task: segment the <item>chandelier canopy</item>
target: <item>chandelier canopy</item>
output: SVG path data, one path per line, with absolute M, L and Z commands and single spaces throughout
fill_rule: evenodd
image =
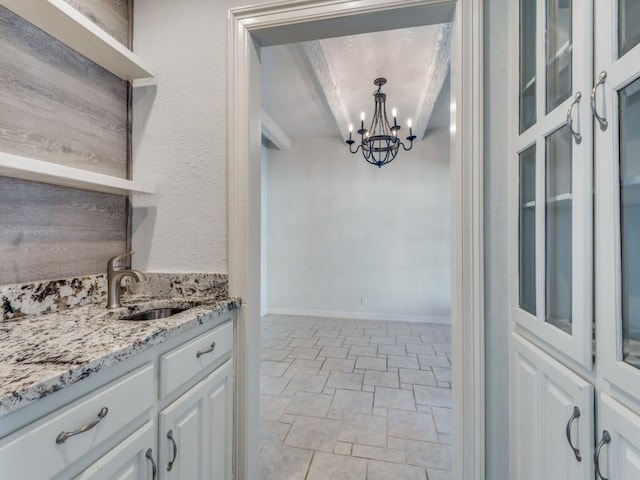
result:
M 408 148 L 398 137 L 398 132 L 401 128 L 397 123 L 397 113 L 395 107 L 392 111 L 393 127 L 389 124 L 386 111 L 386 94 L 381 92 L 381 87 L 388 81 L 384 78 L 376 78 L 373 83 L 379 88 L 373 94 L 375 100 L 374 113 L 371 125 L 369 129 L 364 128 L 365 113 L 361 112 L 361 127 L 357 132 L 360 136 L 360 141 L 356 148 L 352 146 L 357 142 L 352 139 L 353 125 L 349 125 L 349 137 L 346 141 L 352 154 L 357 153 L 360 148 L 365 159 L 370 164 L 380 167 L 389 163 L 395 158 L 401 146 L 406 151 L 411 149 L 416 138 L 413 134 L 411 120 L 408 120 L 409 134 L 406 140 L 410 142 Z

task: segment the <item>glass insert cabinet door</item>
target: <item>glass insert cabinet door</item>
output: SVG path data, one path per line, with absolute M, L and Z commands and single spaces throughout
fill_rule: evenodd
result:
M 617 0 L 606 6 L 598 4 L 596 13 L 602 24 L 596 27 L 595 71 L 600 82 L 594 93 L 595 112 L 604 119 L 595 130 L 596 174 L 596 191 L 600 193 L 596 205 L 596 329 L 598 353 L 605 379 L 640 399 L 640 0 Z M 618 45 L 597 45 L 600 40 L 613 39 Z
M 511 180 L 518 192 L 510 197 L 517 200 L 517 238 L 513 243 L 517 251 L 517 292 L 512 302 L 517 327 L 528 331 L 559 354 L 590 368 L 592 360 L 592 214 L 593 210 L 592 187 L 592 120 L 588 97 L 591 90 L 593 42 L 591 2 L 574 0 L 519 0 L 518 59 L 518 122 L 515 140 L 517 168 L 510 169 L 518 175 Z

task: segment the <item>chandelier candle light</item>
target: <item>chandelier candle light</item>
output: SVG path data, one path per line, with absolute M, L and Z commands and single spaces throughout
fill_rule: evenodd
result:
M 405 139 L 410 142 L 408 147 L 396 136 L 401 128 L 397 123 L 397 110 L 392 108 L 393 126 L 389 124 L 386 111 L 386 94 L 381 92 L 381 87 L 388 81 L 384 78 L 376 78 L 373 83 L 379 88 L 373 94 L 375 101 L 375 108 L 372 123 L 368 130 L 364 128 L 365 113 L 361 112 L 361 127 L 357 132 L 360 136 L 360 143 L 354 150 L 353 145 L 357 142 L 352 139 L 353 125 L 349 124 L 349 137 L 346 141 L 352 154 L 357 153 L 360 148 L 367 163 L 380 167 L 389 163 L 397 156 L 400 146 L 407 151 L 411 149 L 416 138 L 412 132 L 412 124 L 410 119 L 406 122 L 409 129 L 409 136 Z

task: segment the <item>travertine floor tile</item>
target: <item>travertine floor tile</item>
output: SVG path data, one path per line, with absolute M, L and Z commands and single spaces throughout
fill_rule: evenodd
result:
M 307 417 L 300 416 L 296 418 L 287 435 L 284 444 L 288 446 L 328 452 L 332 452 L 336 442 L 339 422 L 335 420 Z
M 386 424 L 386 418 L 354 413 L 344 413 L 339 426 L 338 437 L 338 441 L 374 446 L 383 447 L 387 447 Z
M 363 378 L 363 374 L 349 373 L 335 372 L 331 372 L 327 381 L 326 386 L 330 388 L 342 389 L 361 390 Z
M 408 441 L 406 449 L 407 455 L 407 461 L 409 464 L 448 470 L 452 468 L 451 461 L 451 447 L 447 445 L 443 445 L 435 443 Z
M 260 402 L 259 419 L 266 420 L 278 421 L 280 417 L 284 412 L 290 400 L 291 399 L 278 396 L 264 395 L 260 395 Z
M 330 405 L 332 400 L 332 396 L 326 395 L 320 393 L 296 392 L 285 409 L 285 413 L 296 416 L 297 415 L 320 417 L 326 417 Z
M 398 409 L 415 411 L 416 410 L 413 392 L 408 390 L 395 389 L 384 387 L 375 387 L 374 406 L 379 407 L 393 408 Z
M 387 371 L 387 362 L 386 358 L 377 358 L 365 356 L 358 356 L 356 361 L 355 368 L 358 369 L 366 369 L 383 371 Z
M 451 382 L 451 368 L 445 368 L 433 366 L 432 369 L 434 374 L 437 381 L 442 382 Z
M 305 450 L 280 445 L 266 444 L 260 452 L 260 480 L 305 480 L 312 456 L 312 452 Z
M 414 388 L 416 403 L 433 406 L 450 407 L 452 404 L 452 393 L 451 389 L 428 386 L 424 386 L 414 385 Z
M 400 368 L 399 367 L 400 383 L 423 385 L 428 386 L 436 386 L 436 380 L 432 371 L 428 371 L 412 369 Z
M 438 470 L 429 468 L 428 470 L 427 468 L 428 475 L 428 479 L 431 480 L 453 480 L 452 472 L 449 470 Z
M 412 355 L 406 356 L 388 355 L 388 367 L 399 367 L 404 368 L 419 369 L 419 366 L 417 358 L 415 355 L 411 354 Z
M 286 371 L 288 375 L 289 374 L 317 374 L 321 367 L 323 362 L 313 360 L 295 359 L 291 364 Z
M 381 386 L 392 388 L 399 388 L 399 381 L 398 374 L 393 372 L 380 371 L 370 370 L 366 370 L 364 378 L 364 385 Z
M 262 320 L 260 422 L 260 480 L 451 480 L 451 400 L 450 327 L 434 324 L 269 315 Z
M 355 365 L 355 360 L 347 359 L 327 358 L 324 362 L 320 373 L 327 373 L 332 371 L 346 373 L 352 373 Z
M 289 424 L 270 421 L 260 421 L 260 447 L 267 443 L 275 444 L 279 445 L 282 444 L 289 430 L 290 426 Z
M 261 375 L 260 380 L 260 391 L 262 394 L 275 395 L 280 395 L 289 383 L 291 378 L 287 377 L 271 376 L 265 375 Z
M 327 454 L 319 452 L 314 454 L 309 473 L 306 480 L 366 480 L 367 470 L 367 461 L 363 459 L 348 456 L 333 454 Z
M 406 411 L 402 410 L 388 409 L 387 415 L 388 425 L 388 435 L 392 437 L 397 437 L 412 440 L 435 442 L 439 441 L 432 415 L 428 413 L 414 412 Z
M 346 359 L 349 352 L 349 347 L 340 347 L 324 346 L 320 352 L 320 356 L 326 357 L 342 359 Z
M 419 467 L 379 461 L 374 460 L 370 460 L 368 466 L 368 473 L 367 480 L 427 480 L 425 469 Z
M 294 374 L 286 388 L 289 390 L 319 393 L 323 391 L 328 375 Z
M 452 434 L 452 412 L 451 408 L 436 407 L 432 407 L 433 415 L 438 433 Z
M 360 391 L 337 389 L 335 392 L 330 408 L 333 410 L 340 410 L 344 412 L 355 412 L 369 415 L 372 413 L 373 397 L 373 393 Z
M 397 450 L 367 445 L 354 444 L 352 450 L 352 456 L 397 463 L 404 464 L 406 461 L 405 450 Z
M 289 363 L 285 362 L 275 361 L 268 361 L 266 360 L 261 362 L 260 370 L 261 375 L 282 376 L 285 371 L 289 368 Z

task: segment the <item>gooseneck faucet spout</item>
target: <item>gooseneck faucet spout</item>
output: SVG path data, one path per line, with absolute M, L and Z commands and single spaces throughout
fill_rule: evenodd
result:
M 129 276 L 134 278 L 138 281 L 144 281 L 145 277 L 143 273 L 137 270 L 119 270 L 116 266 L 121 260 L 132 255 L 135 252 L 130 252 L 112 257 L 108 262 L 107 269 L 107 309 L 112 309 L 121 307 L 120 296 L 120 285 L 122 278 Z

